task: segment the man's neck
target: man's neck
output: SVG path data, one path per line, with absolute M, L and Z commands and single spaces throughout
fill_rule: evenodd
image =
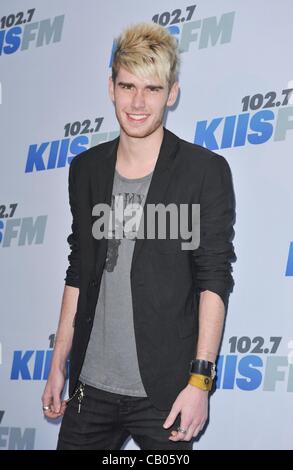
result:
M 121 130 L 120 134 L 120 138 L 117 155 L 117 162 L 116 167 L 121 174 L 136 175 L 146 173 L 152 171 L 156 163 L 162 142 L 164 133 L 163 127 L 161 126 L 152 134 L 144 138 L 134 138 L 130 137 Z M 134 175 L 129 177 L 135 177 Z

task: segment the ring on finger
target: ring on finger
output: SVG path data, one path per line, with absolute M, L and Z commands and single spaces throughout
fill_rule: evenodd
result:
M 177 431 L 182 433 L 185 434 L 187 433 L 187 429 L 181 428 L 183 427 L 178 426 L 177 429 Z

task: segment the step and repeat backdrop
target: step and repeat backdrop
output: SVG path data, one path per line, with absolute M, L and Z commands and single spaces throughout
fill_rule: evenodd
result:
M 156 22 L 169 29 L 179 41 L 181 59 L 180 98 L 175 108 L 167 112 L 166 127 L 186 140 L 199 144 L 225 156 L 232 168 L 237 204 L 237 214 L 235 244 L 238 260 L 234 267 L 235 288 L 231 297 L 218 364 L 217 391 L 211 398 L 209 426 L 193 449 L 293 449 L 292 427 L 293 417 L 293 329 L 292 300 L 293 253 L 292 188 L 293 162 L 292 150 L 293 136 L 292 0 L 273 1 L 193 0 L 158 0 L 154 2 L 87 0 L 52 0 L 48 1 L 20 0 L 0 0 L 0 114 L 1 118 L 0 225 L 1 291 L 0 344 L 0 449 L 55 449 L 60 422 L 50 422 L 44 418 L 41 408 L 41 397 L 49 371 L 54 337 L 58 321 L 69 249 L 66 238 L 70 232 L 71 218 L 68 200 L 68 169 L 73 157 L 90 147 L 118 136 L 118 126 L 107 89 L 115 37 L 128 25 L 143 21 Z M 124 449 L 139 449 L 131 438 L 125 445 Z

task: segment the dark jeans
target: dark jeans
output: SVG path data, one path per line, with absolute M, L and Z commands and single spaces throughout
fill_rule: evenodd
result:
M 192 450 L 192 444 L 193 440 L 172 442 L 168 439 L 173 429 L 180 425 L 180 413 L 170 429 L 164 429 L 163 424 L 170 411 L 157 410 L 147 397 L 137 397 L 115 394 L 85 384 L 84 395 L 79 414 L 78 410 L 78 399 L 76 395 L 68 404 L 62 420 L 57 446 L 57 450 L 81 449 L 86 450 L 119 450 L 128 437 L 132 437 L 139 447 L 143 450 L 163 449 L 182 450 Z

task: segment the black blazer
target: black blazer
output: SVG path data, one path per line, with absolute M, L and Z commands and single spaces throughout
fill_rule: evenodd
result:
M 232 242 L 234 233 L 235 201 L 231 173 L 227 161 L 222 157 L 202 147 L 186 142 L 164 128 L 164 137 L 145 202 L 144 211 L 148 203 L 200 204 L 201 239 L 199 248 L 192 251 L 181 250 L 181 239 L 136 239 L 134 249 L 130 275 L 133 305 L 134 326 L 140 374 L 147 394 L 155 407 L 162 409 L 170 409 L 179 392 L 188 384 L 190 362 L 195 356 L 198 327 L 198 307 L 199 293 L 207 289 L 218 294 L 226 305 L 234 283 L 231 273 L 231 262 L 236 260 Z M 81 370 L 90 336 L 107 250 L 107 239 L 97 240 L 92 236 L 92 226 L 97 217 L 92 217 L 92 207 L 98 203 L 106 203 L 110 206 L 119 137 L 113 141 L 93 147 L 74 158 L 69 168 L 69 198 L 73 218 L 72 232 L 67 239 L 71 249 L 65 284 L 80 288 L 70 358 L 69 395 L 73 393 Z

